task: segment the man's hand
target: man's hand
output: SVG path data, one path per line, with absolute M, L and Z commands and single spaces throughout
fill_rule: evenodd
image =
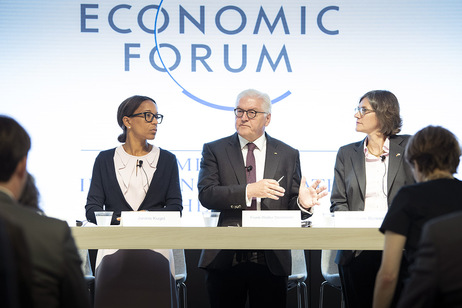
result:
M 273 179 L 263 179 L 259 181 L 254 183 L 252 183 L 247 185 L 247 198 L 250 199 L 254 197 L 259 198 L 268 198 L 272 199 L 277 200 L 284 195 L 285 189 L 279 185 L 277 181 Z
M 322 180 L 317 180 L 310 186 L 306 186 L 306 178 L 303 176 L 300 183 L 299 192 L 299 202 L 302 207 L 308 210 L 312 207 L 316 205 L 320 205 L 319 199 L 323 198 L 324 196 L 328 195 L 327 190 L 326 192 L 327 186 L 318 187 Z

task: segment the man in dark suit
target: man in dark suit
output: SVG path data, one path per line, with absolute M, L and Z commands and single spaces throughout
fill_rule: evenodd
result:
M 462 213 L 458 213 L 446 215 L 435 219 L 427 223 L 424 228 L 414 264 L 411 269 L 410 277 L 402 293 L 398 306 L 399 308 L 416 307 L 444 307 L 448 308 L 457 307 L 462 307 L 462 268 L 460 264 L 460 255 L 462 252 Z
M 237 133 L 230 136 L 204 145 L 198 184 L 200 202 L 205 208 L 221 211 L 218 226 L 241 226 L 242 210 L 296 210 L 300 209 L 310 215 L 311 207 L 319 203 L 319 199 L 326 195 L 325 187 L 318 188 L 320 181 L 316 181 L 308 188 L 305 179 L 301 177 L 299 152 L 286 144 L 267 135 L 264 131 L 271 121 L 271 102 L 269 96 L 255 90 L 246 90 L 237 96 L 235 114 L 235 126 Z M 203 250 L 198 266 L 206 270 L 206 283 L 212 308 L 235 307 L 245 307 L 248 294 L 250 307 L 285 307 L 287 292 L 287 278 L 291 271 L 291 256 L 289 250 L 263 251 Z
M 19 228 L 22 233 L 27 251 L 29 253 L 31 269 L 31 295 L 33 303 L 26 307 L 89 307 L 89 296 L 80 266 L 81 261 L 69 228 L 66 222 L 43 216 L 30 209 L 20 206 L 16 201 L 21 194 L 27 179 L 27 155 L 30 148 L 30 139 L 26 131 L 14 120 L 5 116 L 0 116 L 0 218 L 10 225 Z M 17 242 L 10 235 L 10 242 Z M 17 266 L 22 267 L 22 262 Z

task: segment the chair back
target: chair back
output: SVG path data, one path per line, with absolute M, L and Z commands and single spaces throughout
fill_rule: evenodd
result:
M 173 255 L 175 270 L 175 279 L 177 283 L 181 283 L 185 281 L 187 277 L 187 274 L 185 256 L 184 249 L 173 249 Z
M 321 255 L 321 272 L 325 280 L 332 285 L 337 287 L 341 286 L 341 284 L 338 270 L 338 266 L 335 262 L 335 259 L 337 254 L 337 250 L 322 250 Z
M 307 270 L 306 263 L 305 254 L 304 250 L 291 250 L 292 268 L 291 275 L 290 275 L 288 280 L 291 281 L 305 281 L 307 277 Z

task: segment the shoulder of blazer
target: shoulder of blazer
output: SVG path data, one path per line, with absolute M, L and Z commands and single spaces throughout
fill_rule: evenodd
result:
M 229 136 L 206 143 L 205 144 L 206 146 L 214 148 L 215 147 L 223 147 L 224 145 L 231 144 L 239 144 L 238 134 L 237 133 L 233 133 L 235 134 Z
M 412 135 L 394 135 L 389 137 L 390 143 L 394 143 L 400 145 L 405 146 L 409 140 L 411 136 Z
M 298 150 L 280 140 L 272 137 L 266 133 L 267 145 L 268 146 L 276 148 L 282 148 L 289 151 L 296 152 L 298 153 Z
M 339 148 L 339 152 L 342 151 L 349 151 L 362 152 L 366 138 L 363 138 L 365 139 L 345 145 L 344 145 Z
M 112 149 L 105 150 L 100 152 L 98 155 L 98 157 L 105 160 L 108 159 L 113 158 L 115 153 L 116 148 L 112 148 Z
M 162 159 L 166 159 L 171 160 L 176 159 L 176 155 L 169 151 L 161 148 L 158 149 L 160 149 L 159 160 Z

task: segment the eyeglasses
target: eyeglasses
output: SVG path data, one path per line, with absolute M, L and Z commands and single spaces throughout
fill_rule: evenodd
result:
M 154 114 L 151 112 L 143 112 L 141 113 L 133 114 L 128 117 L 140 117 L 144 116 L 145 121 L 149 123 L 151 123 L 154 119 L 154 117 L 157 121 L 157 124 L 161 124 L 163 119 L 163 115 L 161 114 Z
M 371 113 L 375 112 L 374 110 L 365 108 L 363 107 L 359 107 L 355 108 L 355 114 L 359 112 L 360 116 L 362 117 L 369 113 Z
M 245 115 L 243 114 L 246 113 L 248 118 L 251 119 L 255 118 L 259 112 L 260 113 L 266 114 L 268 112 L 262 112 L 256 111 L 252 109 L 248 110 L 244 110 L 239 108 L 235 108 L 234 111 L 236 117 L 241 118 Z

